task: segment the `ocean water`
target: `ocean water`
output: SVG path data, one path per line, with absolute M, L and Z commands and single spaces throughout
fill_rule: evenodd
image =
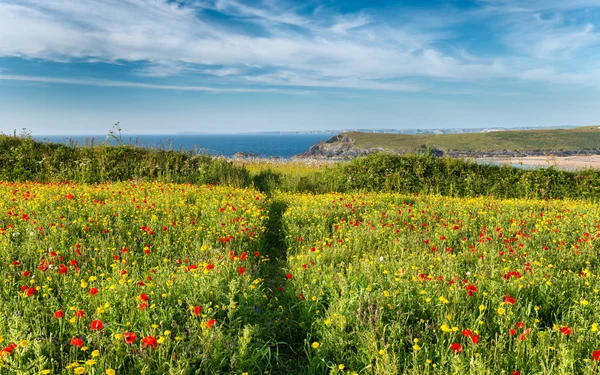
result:
M 202 153 L 230 157 L 239 152 L 256 154 L 266 158 L 271 157 L 288 158 L 305 151 L 314 144 L 329 138 L 334 134 L 250 134 L 246 135 L 122 135 L 123 143 L 146 147 L 179 150 L 196 150 Z M 48 142 L 83 145 L 98 144 L 111 140 L 105 135 L 55 135 L 51 136 L 33 136 L 36 140 Z

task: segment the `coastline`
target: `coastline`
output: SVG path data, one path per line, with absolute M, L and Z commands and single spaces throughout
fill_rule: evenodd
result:
M 600 167 L 600 155 L 585 155 L 559 156 L 550 155 L 546 156 L 532 156 L 510 157 L 490 157 L 476 158 L 475 160 L 479 163 L 487 163 L 524 168 L 551 167 L 555 167 L 559 169 L 572 170 L 599 169 Z

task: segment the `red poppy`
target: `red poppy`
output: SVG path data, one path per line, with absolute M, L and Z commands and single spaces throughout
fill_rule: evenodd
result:
M 560 332 L 568 336 L 572 334 L 572 330 L 569 327 L 565 326 L 560 329 Z
M 519 329 L 524 327 L 524 323 L 522 322 L 518 322 L 516 325 L 517 329 L 518 327 Z
M 36 289 L 34 287 L 30 287 L 27 291 L 27 297 L 31 296 L 36 293 Z
M 286 275 L 287 279 L 292 279 L 293 277 L 294 276 L 290 273 L 289 273 Z
M 505 297 L 504 302 L 508 304 L 515 304 L 516 300 L 516 299 L 507 295 L 505 295 Z
M 70 342 L 71 345 L 73 346 L 82 347 L 83 345 L 83 341 L 79 338 L 73 338 Z
M 516 370 L 510 375 L 521 375 L 521 373 L 517 370 Z
M 460 353 L 462 350 L 462 346 L 458 343 L 452 343 L 450 347 L 451 350 L 457 353 Z
M 12 343 L 3 349 L 2 348 L 2 352 L 5 352 L 9 354 L 12 354 L 13 350 L 17 348 L 17 344 L 13 343 Z
M 212 327 L 216 322 L 217 324 L 217 320 L 213 319 L 212 319 L 207 322 L 207 326 L 208 328 L 212 328 Z
M 469 330 L 469 329 L 465 329 L 462 331 L 462 335 L 466 337 L 472 337 L 473 335 L 472 331 Z
M 470 338 L 472 339 L 472 343 L 474 344 L 478 344 L 480 341 L 480 336 L 478 335 L 474 335 Z
M 194 313 L 196 317 L 198 317 L 200 313 L 201 309 L 201 306 L 195 306 L 194 309 Z
M 77 317 L 83 318 L 84 316 L 84 311 L 82 310 L 80 310 L 76 312 L 75 315 Z
M 144 301 L 148 301 L 149 299 L 149 297 L 144 293 L 143 292 L 140 296 L 140 299 Z
M 26 277 L 30 275 L 31 274 L 30 271 L 27 270 L 23 272 L 23 277 Z
M 474 293 L 478 291 L 477 287 L 475 285 L 469 284 L 466 288 L 468 295 L 469 296 L 473 296 Z
M 64 317 L 64 312 L 63 310 L 59 310 L 55 312 L 54 315 L 56 319 L 60 319 Z
M 135 342 L 137 338 L 136 334 L 131 332 L 125 332 L 123 335 L 125 342 L 130 345 L 131 344 Z
M 600 359 L 600 350 L 595 350 L 592 354 L 592 356 L 595 361 L 599 361 Z
M 99 331 L 103 329 L 103 325 L 102 321 L 98 320 L 93 320 L 90 324 L 90 330 L 97 330 Z
M 516 330 L 511 328 L 509 332 L 510 336 L 514 336 L 516 334 Z
M 68 271 L 68 267 L 63 264 L 61 264 L 60 263 L 58 272 L 59 276 L 61 274 L 66 274 Z
M 238 272 L 240 275 L 244 274 L 245 270 L 245 269 L 244 267 L 240 267 L 238 270 Z
M 144 347 L 151 346 L 154 348 L 158 347 L 157 346 L 157 340 L 152 336 L 148 336 L 144 338 L 143 337 L 142 342 Z
M 96 295 L 98 293 L 98 289 L 96 288 L 91 288 L 89 292 L 91 296 L 92 295 Z

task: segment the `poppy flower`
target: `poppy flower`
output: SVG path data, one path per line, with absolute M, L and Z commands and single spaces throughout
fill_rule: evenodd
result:
M 90 330 L 97 330 L 99 331 L 103 329 L 103 325 L 102 321 L 98 320 L 93 320 L 90 324 Z
M 148 306 L 148 304 L 146 303 L 141 303 L 139 306 L 139 310 L 143 310 L 147 308 Z
M 143 292 L 140 296 L 140 299 L 144 301 L 148 301 L 149 299 L 149 297 L 144 293 Z
M 30 287 L 27 291 L 27 297 L 29 297 L 35 294 L 36 293 L 36 289 L 34 287 Z
M 158 347 L 157 346 L 157 340 L 152 336 L 148 336 L 144 338 L 143 337 L 142 342 L 144 347 L 151 346 L 154 348 Z
M 457 353 L 460 353 L 462 350 L 462 346 L 458 343 L 452 343 L 450 347 L 451 350 Z
M 97 294 L 98 293 L 98 289 L 96 288 L 91 288 L 89 292 L 92 296 Z
M 207 326 L 208 328 L 212 328 L 212 327 L 216 322 L 217 324 L 217 320 L 213 319 L 212 319 L 207 322 Z
M 521 375 L 521 373 L 517 370 L 516 370 L 510 375 Z
M 572 334 L 572 330 L 569 327 L 565 326 L 560 329 L 560 332 L 568 336 Z
M 125 332 L 123 335 L 125 342 L 130 345 L 131 344 L 135 342 L 137 338 L 136 334 L 131 332 Z
M 201 306 L 195 306 L 194 309 L 194 313 L 196 317 L 198 317 L 200 313 L 201 309 Z
M 83 310 L 80 310 L 76 312 L 75 315 L 77 317 L 84 318 L 84 314 L 85 314 Z
M 518 322 L 516 325 L 517 329 L 518 327 L 519 329 L 524 327 L 524 323 L 522 322 Z
M 475 285 L 469 284 L 466 288 L 468 295 L 469 296 L 473 296 L 474 293 L 478 291 L 477 287 Z
M 240 275 L 243 275 L 245 271 L 245 268 L 243 267 L 239 267 L 238 272 Z
M 592 356 L 595 361 L 599 361 L 600 359 L 600 350 L 595 350 L 592 354 Z
M 480 341 L 480 336 L 478 335 L 474 335 L 470 338 L 472 339 L 472 343 L 474 344 L 478 344 Z
M 83 341 L 79 338 L 73 338 L 70 342 L 71 345 L 73 346 L 82 347 L 83 345 Z
M 505 295 L 504 303 L 505 302 L 507 304 L 511 304 L 511 305 L 516 303 L 516 299 L 507 295 Z
M 462 331 L 462 335 L 466 337 L 472 337 L 473 335 L 472 331 L 469 330 L 469 329 L 465 329 Z
M 511 328 L 509 332 L 510 336 L 514 336 L 516 334 L 516 330 Z
M 64 317 L 64 312 L 63 310 L 59 310 L 54 313 L 54 317 L 57 319 L 60 319 Z
M 17 344 L 13 343 L 12 343 L 3 349 L 2 348 L 2 352 L 9 353 L 7 354 L 12 354 L 13 350 L 17 348 Z
M 289 273 L 286 275 L 287 279 L 292 279 L 293 277 L 294 276 L 290 273 Z

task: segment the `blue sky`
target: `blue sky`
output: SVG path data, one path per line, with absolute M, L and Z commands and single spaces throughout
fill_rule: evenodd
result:
M 7 133 L 26 127 L 36 134 L 104 134 L 119 120 L 125 133 L 170 133 L 189 131 L 222 133 L 255 131 L 366 128 L 421 128 L 583 125 L 600 123 L 600 0 L 495 0 L 347 1 L 325 0 L 0 0 L 0 132 Z

